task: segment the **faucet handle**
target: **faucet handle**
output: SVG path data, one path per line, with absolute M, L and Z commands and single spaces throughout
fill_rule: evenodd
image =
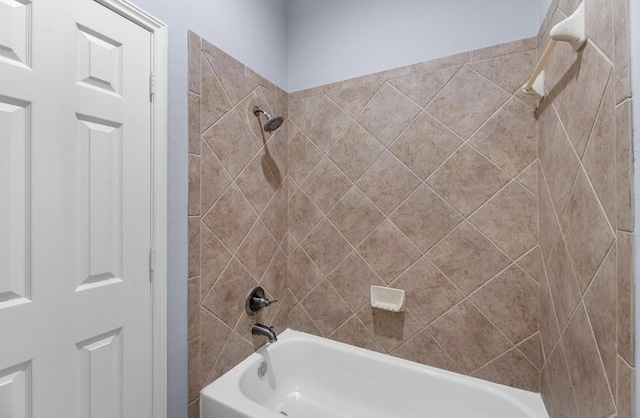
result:
M 249 293 L 245 301 L 245 312 L 249 315 L 253 316 L 257 314 L 261 309 L 279 301 L 275 298 L 271 300 L 266 298 L 264 290 L 262 287 L 257 287 L 253 289 Z

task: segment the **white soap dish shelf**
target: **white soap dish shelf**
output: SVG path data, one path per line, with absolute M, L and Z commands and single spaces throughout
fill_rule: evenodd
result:
M 404 290 L 379 286 L 371 286 L 370 291 L 371 304 L 372 308 L 375 308 L 387 311 L 396 312 L 404 312 L 406 303 L 405 292 Z

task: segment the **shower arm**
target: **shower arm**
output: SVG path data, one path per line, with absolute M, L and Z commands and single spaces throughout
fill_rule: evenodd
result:
M 268 114 L 257 106 L 254 106 L 253 109 L 253 114 L 257 117 L 258 117 L 260 113 L 266 115 Z
M 553 27 L 549 32 L 550 39 L 542 55 L 531 76 L 522 88 L 523 91 L 528 94 L 536 94 L 541 98 L 545 96 L 544 77 L 544 70 L 549 59 L 558 41 L 567 42 L 571 44 L 575 52 L 579 51 L 585 44 L 587 40 L 585 25 L 585 5 L 584 0 L 577 8 L 573 14 Z

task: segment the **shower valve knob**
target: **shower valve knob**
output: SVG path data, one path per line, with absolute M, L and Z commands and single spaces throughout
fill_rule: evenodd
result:
M 249 292 L 245 301 L 245 311 L 247 314 L 252 316 L 257 314 L 260 310 L 274 303 L 278 302 L 278 300 L 274 298 L 275 299 L 269 300 L 266 296 L 263 287 L 256 287 Z

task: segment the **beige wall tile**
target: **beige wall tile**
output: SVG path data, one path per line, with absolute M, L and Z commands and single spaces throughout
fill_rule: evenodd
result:
M 509 259 L 493 244 L 484 237 L 468 223 L 464 222 L 427 253 L 427 257 L 464 293 L 468 295 L 503 269 L 509 265 Z
M 327 155 L 347 176 L 351 181 L 356 182 L 379 156 L 386 148 L 357 123 L 353 123 L 337 143 L 332 148 Z
M 517 176 L 520 172 L 532 163 L 537 158 L 537 135 L 536 122 L 530 109 L 519 101 L 512 98 L 508 103 L 495 114 L 489 120 L 469 141 L 472 146 L 513 177 Z
M 458 373 L 462 372 L 461 368 L 451 358 L 438 344 L 435 339 L 431 336 L 427 330 L 424 330 L 393 351 L 391 355 L 418 363 Z
M 330 99 L 324 97 L 315 109 L 300 127 L 305 134 L 314 142 L 314 144 L 324 152 L 328 152 L 331 147 L 340 137 L 351 123 L 353 119 Z
M 216 281 L 231 259 L 232 255 L 225 247 L 222 243 L 209 229 L 206 225 L 201 225 L 200 245 L 201 253 L 200 259 L 201 265 L 201 300 L 204 299 Z
M 625 99 L 631 97 L 630 74 L 629 37 L 628 9 L 629 5 L 628 0 L 612 0 L 613 6 L 612 14 L 613 18 L 614 50 L 614 57 L 615 67 L 614 71 L 615 87 L 615 97 L 616 103 L 620 103 Z
M 419 186 L 421 182 L 419 178 L 408 169 L 394 156 L 390 152 L 385 152 L 369 169 L 360 179 L 356 185 L 387 215 L 393 211 L 405 198 Z
M 536 50 L 532 49 L 527 51 L 511 54 L 498 56 L 498 57 L 472 63 L 468 66 L 511 94 L 515 93 L 519 89 L 524 85 L 537 63 L 537 54 Z
M 520 52 L 530 50 L 536 47 L 536 38 L 526 38 L 524 39 L 518 40 L 511 42 L 476 50 L 470 51 L 470 61 L 477 61 Z
M 537 198 L 530 193 L 516 182 L 511 182 L 491 199 L 473 215 L 469 219 L 484 235 L 497 245 L 510 257 L 515 260 L 522 256 L 538 243 L 538 217 Z
M 205 55 L 203 53 L 202 58 L 202 98 L 201 103 L 202 107 L 201 114 L 201 132 L 204 132 L 232 108 L 232 105 L 223 89 Z
M 580 60 L 574 69 L 573 75 L 564 92 L 562 104 L 559 108 L 559 113 L 569 137 L 579 156 L 583 155 L 589 135 L 593 126 L 612 68 L 603 56 L 592 45 L 588 44 L 580 55 Z
M 633 231 L 634 225 L 633 204 L 633 170 L 632 143 L 631 112 L 632 101 L 628 100 L 616 108 L 616 163 L 617 211 L 618 215 L 617 224 L 618 229 L 630 232 Z
M 420 111 L 419 107 L 399 91 L 388 84 L 385 84 L 367 105 L 357 119 L 360 124 L 383 144 L 388 147 L 398 136 L 412 121 Z
M 364 240 L 385 218 L 384 214 L 370 201 L 362 191 L 356 187 L 352 187 L 331 211 L 328 215 L 328 218 L 353 246 L 356 246 Z
M 222 163 L 233 178 L 236 178 L 255 155 L 258 150 L 249 133 L 244 126 L 236 111 L 231 111 L 226 114 L 214 125 L 203 134 L 203 138 Z
M 538 314 L 539 306 L 538 285 L 527 276 L 519 267 L 512 265 L 470 296 L 470 300 L 475 304 L 500 331 L 516 345 L 537 332 L 538 328 Z
M 189 31 L 188 36 L 188 90 L 199 95 L 202 89 L 202 77 L 200 59 L 201 59 L 202 41 L 200 37 L 193 32 Z
M 615 411 L 612 395 L 608 385 L 605 373 L 600 360 L 598 351 L 584 306 L 580 305 L 576 313 L 570 322 L 562 339 L 570 376 L 576 399 L 576 403 L 580 416 L 608 416 Z
M 188 212 L 189 216 L 199 216 L 201 212 L 200 202 L 201 172 L 201 160 L 200 156 L 193 155 L 189 155 L 189 180 L 188 187 Z
M 378 91 L 383 84 L 380 82 L 349 89 L 329 94 L 330 98 L 350 115 L 355 118 L 357 117 L 371 99 Z
M 300 244 L 324 275 L 328 274 L 351 252 L 352 247 L 342 236 L 339 232 L 329 221 L 325 219 L 319 223 L 315 230 L 311 232 L 307 238 Z
M 387 220 L 380 225 L 357 249 L 360 254 L 373 268 L 386 283 L 390 283 L 416 261 L 420 257 L 421 253 L 404 235 L 393 223 Z
M 618 352 L 623 359 L 632 366 L 635 366 L 634 353 L 634 303 L 633 303 L 635 288 L 634 282 L 633 241 L 633 234 L 619 232 L 617 254 L 618 258 L 617 265 L 617 287 L 618 309 Z
M 235 252 L 254 223 L 257 217 L 251 206 L 238 187 L 233 183 L 211 209 L 206 216 L 203 217 L 203 221 L 216 236 L 231 250 Z
M 293 194 L 289 202 L 289 211 L 288 230 L 298 241 L 302 241 L 315 227 L 322 219 L 322 213 L 306 194 L 305 192 L 300 189 Z
M 610 227 L 593 190 L 589 184 L 585 174 L 580 170 L 565 213 L 561 223 L 561 227 L 565 238 L 568 251 L 571 257 L 578 283 L 583 294 L 593 277 L 616 237 Z
M 478 370 L 472 375 L 475 377 L 501 384 L 533 392 L 539 392 L 539 372 L 533 364 L 521 353 L 516 349 L 512 349 L 489 363 Z
M 544 363 L 544 355 L 542 351 L 542 343 L 541 338 L 539 333 L 537 333 L 532 336 L 518 345 L 517 347 L 524 355 L 536 368 L 541 369 Z
M 401 135 L 395 143 L 390 147 L 390 151 L 410 168 L 415 173 L 423 180 L 429 177 L 453 152 L 459 148 L 462 143 L 461 139 L 454 134 L 443 125 L 437 121 L 427 113 L 422 113 L 416 119 Z
M 355 250 L 334 269 L 328 277 L 329 281 L 350 307 L 353 312 L 357 312 L 361 308 L 370 301 L 369 290 L 371 285 L 381 286 L 385 285 L 379 277 Z
M 301 300 L 308 295 L 308 293 L 320 283 L 323 278 L 322 274 L 318 268 L 304 250 L 299 246 L 289 257 L 288 261 L 289 277 L 288 286 L 298 300 Z
M 237 104 L 252 91 L 257 87 L 256 83 L 242 74 L 212 57 L 207 57 L 208 62 L 209 62 L 214 70 L 228 97 L 231 101 L 233 105 Z
M 191 154 L 200 155 L 201 137 L 201 122 L 200 118 L 201 106 L 201 97 L 197 94 L 188 91 L 188 113 L 189 123 L 188 121 L 189 130 L 188 134 L 189 138 L 189 153 Z
M 426 327 L 458 303 L 464 299 L 464 295 L 443 275 L 436 268 L 425 256 L 413 265 L 403 274 L 390 285 L 394 288 L 403 289 L 406 293 L 406 303 L 408 308 L 416 315 L 418 320 Z
M 324 213 L 328 213 L 352 186 L 353 184 L 335 165 L 331 160 L 325 157 L 320 161 L 301 186 L 306 193 Z
M 250 290 L 258 284 L 252 277 L 250 273 L 246 270 L 238 260 L 234 258 L 228 265 L 203 302 L 203 306 L 215 315 L 231 328 L 235 327 L 238 320 L 244 312 L 244 306 L 243 301 Z
M 617 220 L 616 215 L 616 172 L 615 115 L 613 89 L 611 79 L 606 91 L 583 159 L 583 163 L 587 174 L 606 213 L 610 223 L 615 228 Z
M 328 336 L 332 333 L 352 316 L 353 313 L 348 306 L 333 287 L 327 280 L 323 280 L 308 296 L 301 301 L 303 307 L 318 327 L 324 336 Z
M 265 271 L 278 248 L 278 244 L 262 221 L 258 220 L 254 225 L 245 238 L 244 241 L 237 251 L 236 256 L 238 259 L 251 274 L 256 281 L 260 281 Z
M 469 301 L 464 301 L 449 311 L 443 316 L 428 327 L 429 331 L 438 342 L 466 373 L 472 372 L 507 350 L 511 345 L 508 341 Z
M 329 338 L 340 342 L 378 352 L 383 352 L 383 350 L 366 328 L 360 321 L 357 316 L 353 316 L 339 328 L 329 336 Z
M 454 66 L 432 71 L 417 73 L 409 76 L 396 79 L 390 81 L 391 84 L 422 107 L 426 106 L 444 86 L 455 74 L 462 66 Z
M 188 217 L 188 233 L 189 237 L 188 246 L 188 278 L 194 278 L 200 275 L 200 248 L 201 244 L 200 233 L 200 217 Z
M 468 216 L 484 203 L 510 180 L 509 176 L 492 164 L 484 157 L 466 145 L 461 148 L 438 169 L 426 182 L 451 205 L 464 215 Z
M 425 110 L 464 139 L 469 138 L 491 114 L 507 101 L 509 95 L 499 88 L 469 68 L 463 67 L 441 91 Z
M 388 354 L 390 353 L 421 330 L 422 327 L 413 314 L 408 310 L 404 312 L 393 312 L 372 308 L 368 303 L 357 313 L 358 317 Z
M 617 346 L 617 298 L 616 267 L 616 252 L 614 246 L 601 265 L 598 272 L 584 298 L 584 302 L 598 348 L 600 356 L 602 360 L 612 393 L 616 393 L 616 368 Z
M 423 252 L 428 251 L 459 224 L 463 219 L 452 207 L 434 193 L 429 187 L 422 185 L 390 215 L 389 219 Z

